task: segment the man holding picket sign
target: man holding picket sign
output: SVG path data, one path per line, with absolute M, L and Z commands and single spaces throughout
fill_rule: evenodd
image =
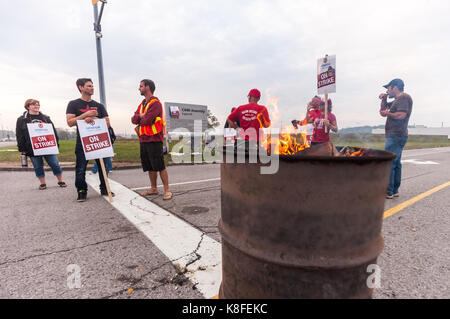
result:
M 99 168 L 103 168 L 99 172 L 101 196 L 108 195 L 107 181 L 105 181 L 105 173 L 103 161 L 99 161 L 104 157 L 113 157 L 113 153 L 107 128 L 110 126 L 108 114 L 104 106 L 91 98 L 94 92 L 94 88 L 92 80 L 87 78 L 81 78 L 76 81 L 76 85 L 81 94 L 81 98 L 69 102 L 66 112 L 66 119 L 69 127 L 77 126 L 77 138 L 75 150 L 76 158 L 75 183 L 78 196 L 76 201 L 83 202 L 87 199 L 87 191 L 88 187 L 85 179 L 86 169 L 89 159 L 95 159 Z M 80 130 L 83 130 L 84 137 L 88 139 L 82 141 L 80 137 Z M 103 134 L 106 128 L 107 142 Z M 87 129 L 88 125 L 92 127 L 92 130 Z M 89 138 L 90 131 L 94 135 Z M 115 196 L 112 192 L 110 196 Z M 101 152 L 93 152 L 99 150 Z

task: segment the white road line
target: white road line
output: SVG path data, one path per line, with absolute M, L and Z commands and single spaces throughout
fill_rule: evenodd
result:
M 406 160 L 401 160 L 401 163 L 409 163 L 419 165 L 439 165 L 439 163 L 431 161 L 421 161 L 414 159 L 410 159 Z
M 184 182 L 169 184 L 169 186 L 185 185 L 190 184 L 200 183 L 214 181 L 220 181 L 220 178 L 215 178 L 211 179 L 207 179 L 194 181 Z M 147 189 L 150 187 L 148 186 L 146 186 L 144 187 L 132 188 L 130 189 L 134 191 Z M 159 185 L 158 187 L 163 187 L 163 185 Z
M 450 149 L 441 150 L 439 149 L 432 149 L 437 151 L 432 152 L 424 153 L 413 154 L 409 154 L 405 152 L 402 156 L 402 158 L 408 158 L 421 156 L 430 155 L 435 155 L 445 153 L 449 153 L 450 151 Z M 413 150 L 410 150 L 410 151 L 414 151 Z M 417 151 L 418 150 L 414 150 L 415 151 Z
M 187 223 L 117 182 L 109 180 L 111 190 L 116 194 L 111 205 L 115 208 L 156 245 L 158 249 L 168 257 L 174 265 L 187 270 L 185 276 L 191 280 L 199 291 L 207 298 L 212 298 L 218 294 L 222 277 L 221 254 L 221 244 Z M 86 181 L 98 194 L 98 177 L 94 175 L 86 175 Z M 109 202 L 106 196 L 105 199 Z

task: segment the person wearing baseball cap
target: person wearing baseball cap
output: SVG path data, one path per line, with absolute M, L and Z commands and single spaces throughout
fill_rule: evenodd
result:
M 238 107 L 229 115 L 227 120 L 230 128 L 237 128 L 236 122 L 239 122 L 242 129 L 239 132 L 239 137 L 246 140 L 254 140 L 259 142 L 259 129 L 265 127 L 269 127 L 271 123 L 269 115 L 266 107 L 258 104 L 261 96 L 260 90 L 253 89 L 248 92 L 248 104 L 242 105 Z
M 385 150 L 395 153 L 398 156 L 393 160 L 391 170 L 389 182 L 387 190 L 386 198 L 391 199 L 399 196 L 399 189 L 401 182 L 401 175 L 402 167 L 401 160 L 402 152 L 408 140 L 408 123 L 412 110 L 413 102 L 411 96 L 404 92 L 404 82 L 400 79 L 397 78 L 382 86 L 387 89 L 386 93 L 382 93 L 378 96 L 381 100 L 380 113 L 381 117 L 386 117 L 385 134 L 386 138 L 385 145 Z M 395 99 L 391 102 L 387 102 L 387 97 Z

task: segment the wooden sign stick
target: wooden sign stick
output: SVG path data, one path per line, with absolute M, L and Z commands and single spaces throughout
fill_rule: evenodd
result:
M 325 120 L 328 120 L 328 95 L 326 92 L 325 97 Z M 329 127 L 325 126 L 325 133 L 328 133 L 328 128 Z
M 113 201 L 110 188 L 109 181 L 106 171 L 104 163 L 103 158 L 101 158 L 99 159 L 101 166 L 101 167 L 103 174 L 107 190 L 108 194 L 109 201 L 112 203 Z

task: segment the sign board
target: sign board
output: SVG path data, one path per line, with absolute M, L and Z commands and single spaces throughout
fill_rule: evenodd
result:
M 318 95 L 326 94 L 331 93 L 336 93 L 336 55 L 328 56 L 324 58 L 318 59 L 317 68 L 317 81 Z
M 164 112 L 166 123 L 166 131 L 169 132 L 177 131 L 179 129 L 185 129 L 190 132 L 194 132 L 194 121 L 201 121 L 201 132 L 206 131 L 207 127 L 208 119 L 207 110 L 207 106 L 201 105 L 197 105 L 180 103 L 164 102 Z
M 31 143 L 32 145 L 34 156 L 52 155 L 59 154 L 59 152 L 55 135 L 52 124 L 44 123 L 29 123 L 27 125 Z
M 82 120 L 77 120 L 77 125 L 85 156 L 87 160 L 103 158 L 109 157 L 113 157 L 114 153 L 106 122 L 106 119 L 96 119 L 90 123 L 86 123 L 86 121 Z
M 234 145 L 237 135 L 237 131 L 233 128 L 224 128 L 224 142 L 225 146 Z

